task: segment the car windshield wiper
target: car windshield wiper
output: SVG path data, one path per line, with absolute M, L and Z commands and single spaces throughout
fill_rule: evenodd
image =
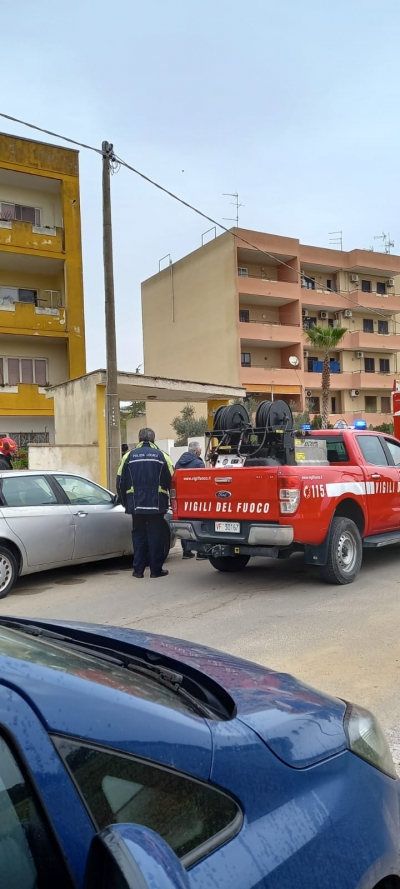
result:
M 0 625 L 40 639 L 61 643 L 80 654 L 96 658 L 108 664 L 126 669 L 134 673 L 139 673 L 165 687 L 182 698 L 203 717 L 215 719 L 217 714 L 214 709 L 198 699 L 183 687 L 184 675 L 179 672 L 158 664 L 150 663 L 131 655 L 125 655 L 119 651 L 112 654 L 101 646 L 94 643 L 88 644 L 65 635 L 33 624 L 25 624 L 12 619 L 0 618 Z

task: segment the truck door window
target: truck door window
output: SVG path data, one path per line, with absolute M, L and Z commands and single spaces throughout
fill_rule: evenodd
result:
M 395 464 L 395 466 L 400 466 L 400 445 L 392 439 L 386 439 L 385 437 L 385 442 L 389 450 Z
M 56 886 L 60 889 L 72 889 L 72 884 L 63 865 L 60 853 L 53 839 L 37 804 L 34 791 L 23 775 L 5 739 L 0 738 L 0 863 L 1 885 L 5 887 L 23 889 L 51 889 Z
M 388 460 L 385 453 L 383 445 L 379 437 L 366 435 L 357 435 L 357 441 L 363 455 L 367 463 L 379 466 L 384 466 L 388 465 Z

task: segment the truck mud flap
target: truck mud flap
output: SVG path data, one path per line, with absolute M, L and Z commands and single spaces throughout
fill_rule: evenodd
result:
M 314 546 L 308 544 L 304 545 L 305 564 L 320 566 L 325 566 L 328 560 L 329 538 L 329 531 L 325 539 L 320 545 Z

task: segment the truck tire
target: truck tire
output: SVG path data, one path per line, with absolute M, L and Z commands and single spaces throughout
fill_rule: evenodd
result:
M 342 517 L 334 517 L 331 524 L 328 547 L 328 560 L 326 565 L 320 568 L 321 579 L 328 583 L 340 585 L 351 583 L 355 580 L 360 570 L 362 559 L 362 542 L 359 530 L 352 520 Z
M 218 571 L 231 573 L 241 571 L 247 566 L 250 556 L 242 555 L 221 557 L 211 556 L 210 554 L 209 558 L 210 564 Z

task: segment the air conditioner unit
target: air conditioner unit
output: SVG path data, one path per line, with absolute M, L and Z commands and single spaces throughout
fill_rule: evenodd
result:
M 364 352 L 362 351 L 356 351 L 355 353 L 355 357 L 359 359 L 362 359 L 364 356 Z
M 387 286 L 390 287 L 394 287 L 395 283 L 394 278 L 389 278 L 387 282 Z
M 321 319 L 325 319 L 324 320 L 328 319 L 328 312 L 326 311 L 320 311 L 319 315 Z
M 344 309 L 343 315 L 344 317 L 349 318 L 353 316 L 353 314 L 352 310 L 346 309 L 345 311 Z
M 307 309 L 302 309 L 302 316 L 305 317 L 309 317 L 309 313 Z
M 358 283 L 359 281 L 359 276 L 356 274 L 351 274 L 350 277 L 350 281 L 353 283 Z
M 360 392 L 358 389 L 353 389 L 349 391 L 352 398 L 359 396 Z
M 340 324 L 340 321 L 338 320 L 334 320 L 333 323 L 333 328 L 338 328 Z
M 303 352 L 304 358 L 308 358 L 309 356 L 309 350 L 304 350 L 304 354 Z
M 305 393 L 307 398 L 311 398 L 312 396 L 312 390 L 306 390 L 306 392 Z

